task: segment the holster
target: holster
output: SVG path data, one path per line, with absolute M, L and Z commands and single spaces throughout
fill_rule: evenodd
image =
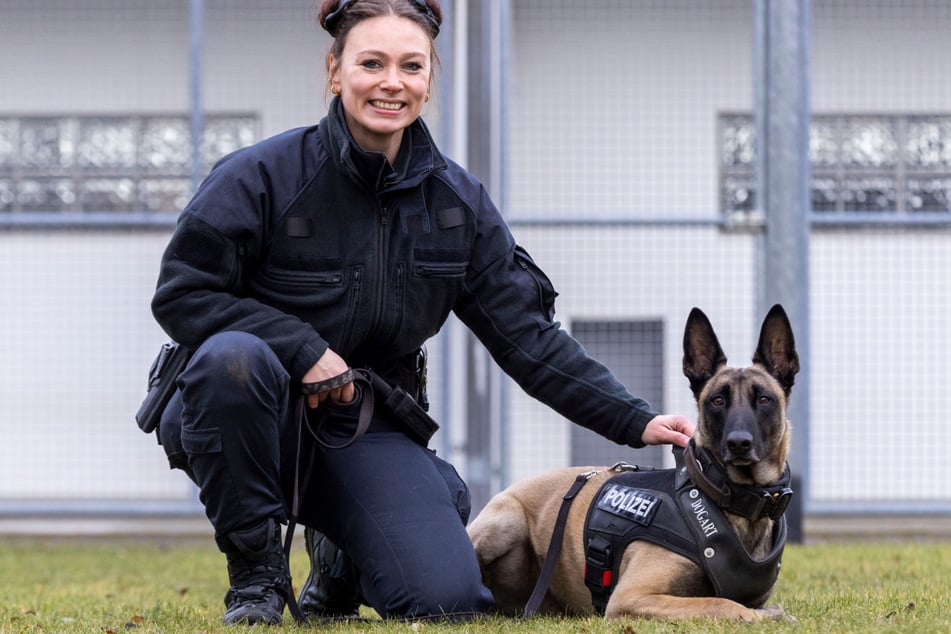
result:
M 146 433 L 150 433 L 155 430 L 159 423 L 165 409 L 176 389 L 176 380 L 185 367 L 192 355 L 192 351 L 176 342 L 169 342 L 162 345 L 157 357 L 150 367 L 148 376 L 147 393 L 135 416 L 136 421 L 141 430 Z

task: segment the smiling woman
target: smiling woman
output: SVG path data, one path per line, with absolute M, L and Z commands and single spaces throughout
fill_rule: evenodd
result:
M 657 415 L 553 320 L 555 288 L 514 237 L 480 182 L 440 152 L 420 115 L 430 93 L 441 13 L 438 0 L 327 0 L 320 5 L 320 23 L 334 38 L 326 59 L 331 100 L 327 116 L 315 126 L 287 131 L 221 159 L 184 210 L 164 256 L 151 309 L 169 336 L 194 352 L 159 423 L 158 434 L 170 463 L 193 478 L 227 561 L 231 587 L 226 596 L 225 623 L 280 623 L 287 602 L 296 618 L 353 615 L 363 602 L 385 617 L 463 619 L 487 613 L 493 605 L 465 528 L 471 506 L 468 488 L 452 466 L 425 447 L 435 425 L 419 433 L 427 405 L 424 345 L 454 313 L 528 393 L 577 423 L 623 445 L 686 441 L 693 427 L 684 417 Z M 312 569 L 302 587 L 297 611 L 281 541 L 280 523 L 300 520 Z
M 341 98 L 348 127 L 356 142 L 365 150 L 382 152 L 391 163 L 395 162 L 405 128 L 420 116 L 424 103 L 429 100 L 429 91 L 432 74 L 432 42 L 430 36 L 414 23 L 394 16 L 383 16 L 361 21 L 348 32 L 347 43 L 339 58 L 331 54 L 328 61 L 331 92 Z

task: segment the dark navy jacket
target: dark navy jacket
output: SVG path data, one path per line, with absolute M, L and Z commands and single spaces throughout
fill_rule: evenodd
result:
M 555 292 L 550 282 L 515 240 L 479 181 L 439 152 L 421 119 L 407 129 L 399 155 L 392 168 L 380 154 L 363 152 L 351 139 L 337 98 L 318 126 L 291 130 L 229 155 L 216 165 L 183 212 L 163 258 L 152 310 L 159 323 L 174 340 L 193 348 L 215 333 L 232 329 L 252 333 L 268 343 L 293 378 L 299 381 L 329 346 L 353 367 L 376 366 L 413 352 L 438 331 L 453 311 L 489 350 L 495 360 L 524 390 L 568 418 L 622 444 L 640 446 L 644 425 L 656 414 L 646 402 L 630 394 L 603 365 L 587 357 L 582 347 L 553 321 Z

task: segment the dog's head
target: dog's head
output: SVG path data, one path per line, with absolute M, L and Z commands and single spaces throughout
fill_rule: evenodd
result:
M 683 369 L 698 405 L 697 429 L 693 439 L 697 446 L 704 448 L 726 467 L 729 477 L 737 483 L 764 485 L 777 481 L 785 468 L 790 438 L 789 424 L 786 418 L 786 405 L 800 365 L 790 324 L 784 309 L 778 303 L 770 310 L 763 323 L 752 365 L 747 367 L 730 367 L 706 314 L 696 307 L 691 311 L 685 327 Z

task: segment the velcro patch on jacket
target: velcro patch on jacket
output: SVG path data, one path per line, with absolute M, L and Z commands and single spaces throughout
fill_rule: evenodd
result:
M 454 207 L 450 208 L 437 210 L 437 222 L 440 228 L 444 230 L 463 225 L 465 222 L 465 215 L 463 209 L 460 207 Z
M 613 514 L 633 521 L 646 526 L 651 523 L 660 505 L 661 501 L 658 496 L 647 490 L 630 487 L 623 485 L 609 483 L 603 490 L 597 502 L 597 508 Z
M 289 237 L 298 238 L 307 238 L 313 236 L 314 230 L 313 220 L 308 217 L 291 216 L 287 218 L 286 225 L 286 232 Z

